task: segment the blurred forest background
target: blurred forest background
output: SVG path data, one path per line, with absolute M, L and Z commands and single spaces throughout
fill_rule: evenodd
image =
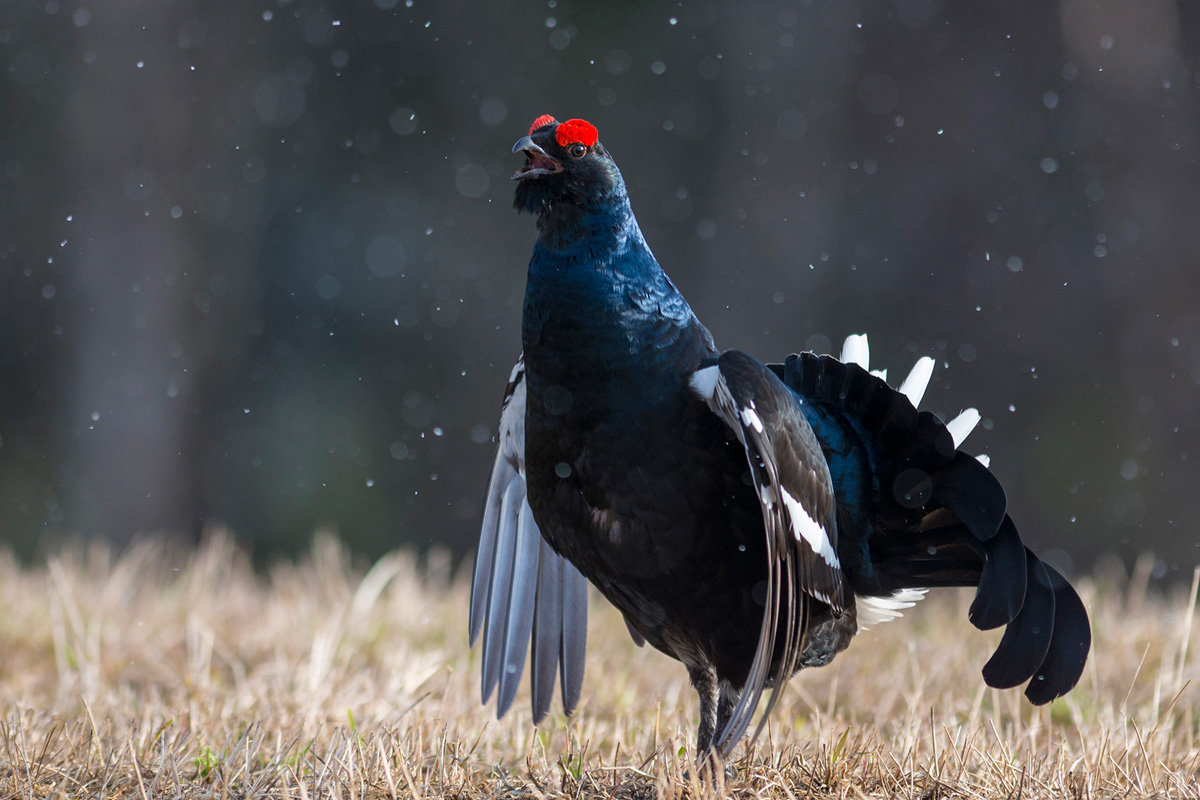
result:
M 1157 553 L 1156 576 L 1189 575 L 1200 554 L 1200 216 L 1200 4 L 1167 0 L 951 3 L 947 0 L 649 3 L 260 0 L 0 0 L 0 541 L 26 556 L 73 537 L 128 538 L 161 530 L 196 538 L 206 523 L 225 522 L 259 553 L 296 550 L 327 525 L 368 557 L 405 543 L 467 552 L 474 542 L 503 386 L 519 350 L 520 302 L 535 225 L 511 211 L 512 144 L 539 114 L 590 119 L 623 169 L 648 242 L 721 343 L 773 361 L 799 349 L 836 350 L 846 333 L 870 332 L 874 363 L 900 378 L 919 354 L 939 359 L 927 403 L 945 415 L 976 404 L 986 421 L 968 444 L 990 454 L 1023 535 L 1068 569 L 1085 570 L 1102 554 Z

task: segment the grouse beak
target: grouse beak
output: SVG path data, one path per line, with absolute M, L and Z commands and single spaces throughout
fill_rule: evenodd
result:
M 525 136 L 514 144 L 512 152 L 524 152 L 527 160 L 525 166 L 518 170 L 511 176 L 513 180 L 520 180 L 558 173 L 562 171 L 562 166 L 558 161 L 551 157 L 538 145 L 534 142 L 530 136 Z

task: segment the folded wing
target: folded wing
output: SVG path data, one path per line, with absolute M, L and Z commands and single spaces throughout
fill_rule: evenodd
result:
M 768 681 L 781 688 L 792 673 L 803 643 L 810 597 L 828 605 L 837 613 L 845 609 L 846 599 L 837 547 L 836 510 L 832 482 L 817 439 L 798 406 L 795 395 L 763 364 L 739 351 L 725 351 L 715 363 L 702 366 L 690 379 L 692 390 L 723 420 L 744 446 L 750 475 L 762 509 L 768 557 L 766 606 L 757 647 L 745 687 L 724 730 L 717 732 L 716 748 L 725 755 L 743 735 Z M 779 695 L 774 690 L 759 724 L 767 719 Z M 783 632 L 782 659 L 775 660 L 776 637 Z

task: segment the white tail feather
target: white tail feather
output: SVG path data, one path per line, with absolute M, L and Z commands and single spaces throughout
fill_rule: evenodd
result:
M 968 408 L 946 424 L 947 430 L 951 433 L 956 450 L 974 429 L 980 420 L 980 413 L 974 408 Z
M 869 348 L 867 334 L 855 334 L 847 337 L 844 342 L 840 358 L 843 363 L 852 363 L 856 364 L 865 370 L 869 370 Z
M 900 386 L 899 391 L 907 396 L 914 407 L 918 407 L 929 383 L 934 367 L 935 361 L 930 357 L 926 356 L 919 359 Z
M 856 595 L 857 622 L 859 633 L 872 627 L 898 618 L 903 615 L 903 610 L 912 607 L 925 596 L 928 590 L 924 588 L 899 590 L 886 597 Z

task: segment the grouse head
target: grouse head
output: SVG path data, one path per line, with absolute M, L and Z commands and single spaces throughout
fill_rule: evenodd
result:
M 561 122 L 549 115 L 542 115 L 534 121 L 528 133 L 513 146 L 513 153 L 524 153 L 526 163 L 511 176 L 517 183 L 514 205 L 517 210 L 538 215 L 540 225 L 577 221 L 580 216 L 604 215 L 627 204 L 624 182 L 612 158 L 599 142 L 597 130 L 591 123 L 577 118 Z

